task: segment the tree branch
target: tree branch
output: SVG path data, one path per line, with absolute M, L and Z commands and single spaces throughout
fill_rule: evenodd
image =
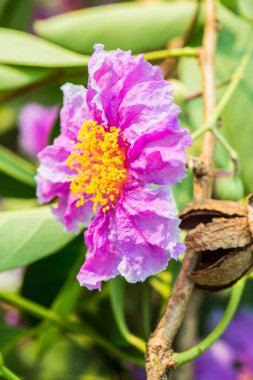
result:
M 176 366 L 175 357 L 173 357 L 173 351 L 171 348 L 174 338 L 183 320 L 189 300 L 193 291 L 194 285 L 189 278 L 189 274 L 194 270 L 197 262 L 197 255 L 192 251 L 187 251 L 182 266 L 180 273 L 176 281 L 165 312 L 155 331 L 151 336 L 147 346 L 147 356 L 146 360 L 147 380 L 167 380 L 170 369 Z M 205 7 L 205 13 L 206 17 L 204 33 L 203 46 L 200 53 L 200 59 L 203 82 L 204 122 L 207 122 L 215 105 L 215 85 L 214 62 L 216 46 L 216 18 L 214 0 L 206 0 Z M 213 166 L 215 143 L 215 136 L 209 131 L 205 133 L 202 145 L 202 151 L 200 157 L 200 161 L 204 169 L 201 173 L 195 172 L 194 189 L 194 196 L 195 200 L 203 200 L 210 197 L 212 192 L 213 178 Z

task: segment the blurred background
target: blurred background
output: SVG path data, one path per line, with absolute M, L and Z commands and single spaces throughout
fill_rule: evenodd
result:
M 135 54 L 188 46 L 200 46 L 203 33 L 203 16 L 200 1 L 183 1 L 141 0 L 137 1 L 75 0 L 0 0 L 0 235 L 0 350 L 8 367 L 22 378 L 29 380 L 145 380 L 143 354 L 133 342 L 128 331 L 146 341 L 162 314 L 182 261 L 171 262 L 166 271 L 150 278 L 143 284 L 128 284 L 120 278 L 103 285 L 102 292 L 91 292 L 78 286 L 75 276 L 83 260 L 83 237 L 64 233 L 62 227 L 38 207 L 33 179 L 36 170 L 37 154 L 59 134 L 59 111 L 63 101 L 60 86 L 67 81 L 87 85 L 87 68 L 76 64 L 62 65 L 47 50 L 40 56 L 25 47 L 26 38 L 10 44 L 5 38 L 5 28 L 27 33 L 64 48 L 73 53 L 90 56 L 95 42 L 105 43 L 106 49 L 131 49 Z M 225 150 L 218 145 L 215 164 L 220 171 L 215 184 L 215 198 L 243 201 L 247 193 L 253 190 L 252 139 L 253 121 L 253 61 L 252 57 L 243 81 L 222 116 L 222 132 L 240 155 L 240 172 L 235 176 Z M 171 375 L 176 380 L 253 380 L 253 282 L 249 279 L 240 309 L 226 333 L 208 352 L 192 366 L 188 366 L 180 373 Z M 224 0 L 219 2 L 219 35 L 217 51 L 217 84 L 218 98 L 222 95 L 242 55 L 252 43 L 253 2 L 249 0 Z M 151 60 L 162 68 L 165 78 L 173 83 L 175 101 L 182 107 L 181 124 L 193 131 L 202 124 L 201 78 L 196 58 L 174 59 Z M 215 324 L 226 305 L 229 289 L 214 293 L 197 291 L 192 300 L 181 335 L 177 337 L 175 349 L 181 350 L 206 335 Z M 75 332 L 65 326 L 53 322 L 54 317 L 47 318 L 30 306 L 21 305 L 19 310 L 3 298 L 6 291 L 19 295 L 62 317 L 70 317 L 81 322 L 82 330 Z M 173 189 L 179 210 L 192 200 L 192 177 L 190 171 L 187 178 Z M 23 239 L 28 238 L 33 227 L 42 221 L 46 221 L 27 246 Z M 200 152 L 198 140 L 188 153 L 195 156 Z M 27 64 L 25 51 L 32 56 Z

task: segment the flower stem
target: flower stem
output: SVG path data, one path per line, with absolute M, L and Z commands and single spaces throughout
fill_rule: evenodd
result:
M 181 48 L 169 49 L 151 52 L 148 52 L 144 54 L 144 58 L 149 61 L 162 60 L 160 59 L 179 57 L 198 57 L 200 48 L 187 47 L 183 47 Z
M 173 358 L 175 362 L 175 366 L 179 367 L 195 359 L 200 356 L 203 352 L 207 351 L 215 341 L 217 341 L 227 327 L 234 315 L 237 309 L 241 299 L 243 292 L 246 280 L 245 277 L 232 287 L 230 299 L 228 305 L 222 318 L 212 332 L 202 341 L 195 346 L 181 353 L 174 353 Z
M 233 74 L 230 82 L 223 96 L 215 108 L 207 122 L 200 128 L 195 131 L 192 135 L 193 140 L 194 140 L 201 136 L 205 132 L 209 131 L 213 131 L 220 116 L 223 111 L 231 98 L 240 82 L 243 78 L 246 69 L 250 58 L 250 54 L 248 51 L 243 57 L 238 67 Z

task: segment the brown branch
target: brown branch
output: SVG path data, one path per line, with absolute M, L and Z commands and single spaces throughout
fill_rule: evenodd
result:
M 166 380 L 170 370 L 175 364 L 172 358 L 173 351 L 171 348 L 173 341 L 183 320 L 189 300 L 191 296 L 194 286 L 192 282 L 189 278 L 189 274 L 193 271 L 197 263 L 197 255 L 192 251 L 187 250 L 180 273 L 176 281 L 170 298 L 168 302 L 166 310 L 155 331 L 151 336 L 147 346 L 147 356 L 146 360 L 147 380 Z M 210 116 L 215 104 L 215 84 L 214 63 L 216 44 L 216 21 L 214 0 L 206 0 L 205 7 L 206 20 L 205 25 L 203 43 L 203 47 L 201 51 L 200 59 L 203 83 L 204 121 L 207 121 Z M 202 146 L 202 151 L 199 159 L 200 163 L 201 171 L 195 170 L 194 191 L 194 196 L 195 200 L 203 200 L 210 197 L 212 192 L 213 176 L 213 166 L 215 143 L 215 138 L 212 133 L 208 132 L 204 135 Z
M 200 307 L 202 302 L 203 294 L 200 290 L 195 289 L 192 296 L 185 315 L 184 320 L 178 335 L 176 339 L 176 349 L 178 352 L 182 352 L 190 348 L 196 343 L 197 339 L 198 331 L 199 315 Z M 194 380 L 194 367 L 192 361 L 174 371 L 171 375 L 172 380 Z

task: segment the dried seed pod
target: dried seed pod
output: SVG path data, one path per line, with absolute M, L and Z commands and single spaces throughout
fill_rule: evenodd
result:
M 253 263 L 253 247 L 252 245 L 242 250 L 232 250 L 225 254 L 224 255 L 224 251 L 219 258 L 217 254 L 215 260 L 206 262 L 205 261 L 203 256 L 201 262 L 196 270 L 192 273 L 190 277 L 195 283 L 197 287 L 214 291 L 223 289 L 228 287 L 232 285 L 252 269 Z M 208 255 L 210 256 L 214 256 L 216 255 Z
M 228 201 L 214 200 L 210 199 L 205 202 L 198 202 L 188 205 L 184 208 L 180 214 L 181 221 L 181 228 L 186 230 L 194 228 L 197 224 L 210 222 L 214 217 L 224 217 L 228 218 L 237 217 L 247 217 L 247 211 L 245 205 L 240 204 L 236 202 Z
M 249 194 L 246 199 L 246 204 L 248 216 L 248 221 L 250 230 L 252 235 L 253 235 L 253 194 Z
M 185 242 L 188 250 L 196 252 L 199 256 L 199 261 L 195 271 L 191 274 L 191 278 L 195 283 L 197 287 L 212 290 L 219 290 L 230 286 L 252 269 L 253 263 L 253 196 L 250 195 L 247 199 L 247 205 L 242 205 L 236 202 L 216 200 L 210 200 L 200 203 L 195 203 L 184 208 L 180 216 L 182 220 L 180 227 L 189 230 Z

